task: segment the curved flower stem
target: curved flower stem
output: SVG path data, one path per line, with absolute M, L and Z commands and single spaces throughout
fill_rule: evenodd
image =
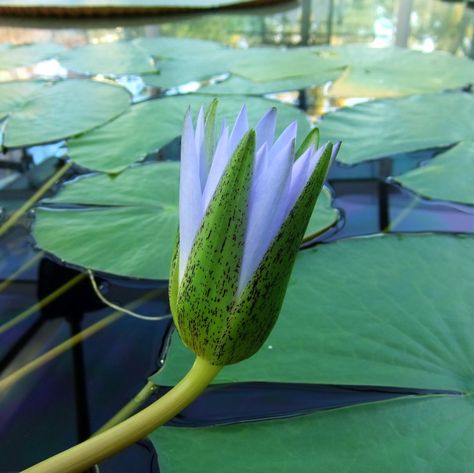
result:
M 156 384 L 149 380 L 142 389 L 123 407 L 109 420 L 93 435 L 96 436 L 122 422 L 128 418 L 138 410 L 150 397 L 159 388 Z
M 197 357 L 192 367 L 182 380 L 172 389 L 151 405 L 118 425 L 38 464 L 27 469 L 22 473 L 80 473 L 106 458 L 111 456 L 139 440 L 172 418 L 201 394 L 222 368 L 221 366 L 215 366 L 201 358 Z

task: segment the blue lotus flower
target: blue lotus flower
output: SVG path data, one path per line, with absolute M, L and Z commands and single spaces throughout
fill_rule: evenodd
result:
M 201 108 L 194 130 L 191 111 L 186 114 L 181 146 L 180 208 L 179 239 L 172 265 L 170 279 L 170 303 L 175 324 L 184 343 L 200 357 L 218 366 L 237 362 L 254 354 L 266 339 L 279 314 L 295 257 L 330 164 L 336 157 L 340 145 L 326 144 L 318 149 L 319 133 L 315 129 L 307 136 L 299 150 L 295 151 L 297 124 L 292 122 L 275 141 L 277 110 L 273 107 L 263 116 L 253 129 L 249 129 L 246 107 L 243 106 L 231 130 L 225 123 L 215 146 L 208 139 L 214 127 L 215 111 L 205 115 Z

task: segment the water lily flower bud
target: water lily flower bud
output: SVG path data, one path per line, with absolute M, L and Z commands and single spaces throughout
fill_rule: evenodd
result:
M 338 153 L 339 143 L 318 148 L 319 134 L 313 130 L 304 141 L 299 150 L 295 152 L 297 124 L 292 122 L 275 141 L 274 138 L 277 112 L 274 107 L 264 115 L 253 129 L 249 129 L 245 105 L 241 110 L 231 130 L 225 123 L 215 146 L 210 146 L 206 136 L 210 128 L 214 129 L 215 108 L 211 118 L 201 109 L 194 129 L 190 110 L 186 114 L 181 144 L 181 162 L 179 214 L 179 238 L 172 264 L 170 278 L 170 303 L 175 325 L 182 340 L 197 356 L 219 366 L 238 362 L 253 355 L 267 338 L 279 314 L 294 261 L 330 164 Z

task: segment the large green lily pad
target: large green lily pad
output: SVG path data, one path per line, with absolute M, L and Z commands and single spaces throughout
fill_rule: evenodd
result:
M 329 90 L 330 96 L 341 97 L 393 97 L 405 95 L 427 93 L 451 89 L 461 88 L 474 82 L 474 62 L 466 58 L 460 58 L 444 52 L 423 53 L 403 48 L 371 48 L 364 45 L 347 45 L 338 48 L 334 48 L 334 52 L 348 67 L 342 76 L 334 82 Z
M 172 37 L 160 37 L 138 38 L 132 41 L 151 55 L 160 59 L 169 58 L 177 58 L 190 55 L 190 52 L 197 55 L 209 54 L 224 49 L 224 47 L 219 43 L 212 41 L 200 39 L 180 38 Z
M 137 278 L 158 279 L 167 279 L 178 226 L 179 162 L 160 162 L 133 167 L 115 177 L 102 174 L 83 177 L 65 185 L 56 197 L 42 201 L 45 206 L 37 209 L 33 234 L 38 245 L 43 249 L 70 263 L 108 273 Z M 338 212 L 331 207 L 330 193 L 326 190 L 318 202 L 309 227 L 313 233 L 317 233 L 334 224 Z
M 12 46 L 6 45 L 0 49 L 0 70 L 9 70 L 19 67 L 30 66 L 43 60 L 55 57 L 63 51 L 64 47 L 54 43 L 38 43 L 34 44 L 17 46 Z
M 466 264 L 466 257 L 474 252 L 474 239 L 442 235 L 420 236 L 389 236 L 344 240 L 302 251 L 297 258 L 280 318 L 267 341 L 256 355 L 238 364 L 225 367 L 216 379 L 217 383 L 253 381 L 411 387 L 433 389 L 471 390 L 474 385 L 474 317 L 472 309 L 474 302 L 474 265 Z M 192 364 L 193 354 L 182 345 L 178 336 L 174 334 L 164 367 L 152 378 L 158 385 L 174 385 Z
M 437 156 L 431 160 L 426 164 L 419 167 L 393 179 L 405 187 L 423 196 L 434 199 L 446 200 L 474 205 L 474 141 L 466 141 L 460 143 L 448 151 Z
M 198 108 L 202 105 L 206 106 L 211 100 L 208 96 L 186 95 L 153 100 L 132 106 L 128 112 L 109 123 L 88 133 L 72 139 L 68 143 L 70 157 L 79 164 L 87 168 L 111 173 L 119 172 L 132 163 L 159 149 L 181 134 L 185 112 L 190 105 L 197 114 Z M 250 124 L 256 124 L 257 120 L 272 106 L 277 106 L 279 113 L 277 131 L 280 131 L 292 121 L 297 119 L 299 126 L 299 135 L 301 139 L 309 130 L 309 123 L 304 113 L 293 107 L 260 98 L 235 96 L 223 98 L 219 103 L 219 122 L 222 117 L 227 117 L 228 123 L 232 123 L 243 104 L 247 104 Z
M 135 167 L 114 178 L 104 174 L 85 177 L 64 186 L 63 190 L 54 198 L 46 201 L 48 206 L 55 205 L 56 209 L 43 207 L 37 210 L 33 234 L 38 245 L 43 249 L 70 263 L 85 267 L 118 275 L 151 279 L 167 279 L 178 226 L 178 198 L 179 164 L 174 162 L 164 162 Z M 68 209 L 72 205 L 81 207 Z
M 7 147 L 18 147 L 54 141 L 87 131 L 98 126 L 124 112 L 129 106 L 130 96 L 123 88 L 86 80 L 68 80 L 55 83 L 41 85 L 36 82 L 15 82 L 0 84 L 0 115 L 7 116 L 3 144 Z
M 231 66 L 231 72 L 237 75 L 256 82 L 277 81 L 294 78 L 307 77 L 312 77 L 316 80 L 321 74 L 326 77 L 330 71 L 334 78 L 342 72 L 343 68 L 346 64 L 337 55 L 319 54 L 318 53 L 327 49 L 311 48 L 299 48 L 285 49 L 264 47 L 262 48 L 254 48 L 246 50 L 239 58 L 234 60 Z
M 174 58 L 158 60 L 159 73 L 146 75 L 142 77 L 146 84 L 156 87 L 170 89 L 196 82 L 202 82 L 219 77 L 228 72 L 232 54 L 232 50 L 224 50 L 201 54 L 184 55 L 178 58 Z M 189 92 L 195 91 L 195 87 L 191 87 Z
M 349 472 L 354 473 L 443 473 L 447 472 L 470 473 L 474 462 L 474 451 L 471 446 L 474 439 L 474 406 L 472 396 L 455 396 L 440 395 L 411 397 L 327 411 L 295 418 L 250 423 L 219 427 L 195 428 L 162 427 L 153 432 L 150 437 L 158 453 L 160 470 L 164 473 L 202 473 L 215 470 L 224 473 L 237 471 L 286 473 L 292 471 L 307 473 Z
M 114 75 L 129 74 L 138 74 L 150 72 L 154 72 L 156 69 L 150 54 L 143 48 L 133 42 L 126 41 L 111 43 L 91 44 L 69 50 L 60 55 L 58 59 L 63 66 L 70 70 L 83 73 Z
M 474 107 L 474 95 L 466 93 L 455 92 L 451 93 L 429 94 L 397 99 L 376 100 L 345 108 L 325 115 L 319 124 L 324 139 L 333 140 L 342 140 L 343 145 L 337 159 L 346 164 L 355 164 L 363 161 L 390 156 L 400 153 L 449 145 L 474 137 L 474 122 L 472 118 Z

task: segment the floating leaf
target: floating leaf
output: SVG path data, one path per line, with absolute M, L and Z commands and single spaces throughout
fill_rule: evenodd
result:
M 463 203 L 474 205 L 474 141 L 466 141 L 460 143 L 448 151 L 437 156 L 418 168 L 396 177 L 394 179 L 406 188 L 410 189 L 419 194 L 426 197 Z
M 133 42 L 124 42 L 92 44 L 68 50 L 59 56 L 60 63 L 69 70 L 85 73 L 114 75 L 127 74 L 138 74 L 150 72 L 154 72 L 156 69 L 149 53 L 143 48 Z
M 329 90 L 330 96 L 341 97 L 393 97 L 405 95 L 427 93 L 464 87 L 474 82 L 474 62 L 466 58 L 457 57 L 445 52 L 424 53 L 404 48 L 371 48 L 364 45 L 346 45 L 333 50 L 348 67 L 342 76 L 334 82 Z
M 36 82 L 16 82 L 0 84 L 0 112 L 8 116 L 5 127 L 4 143 L 5 147 L 18 147 L 60 140 L 72 135 L 78 134 L 98 126 L 124 112 L 129 106 L 130 97 L 123 88 L 86 80 L 68 80 L 52 84 L 46 84 L 40 87 Z
M 37 43 L 37 44 L 14 46 L 10 46 L 6 45 L 0 49 L 0 70 L 9 70 L 19 67 L 30 66 L 44 60 L 55 57 L 65 49 L 62 46 L 54 43 Z
M 374 472 L 395 473 L 444 472 L 470 473 L 474 462 L 474 451 L 471 446 L 474 439 L 474 405 L 472 396 L 455 396 L 440 395 L 411 397 L 332 410 L 294 418 L 240 424 L 220 427 L 190 428 L 162 427 L 153 432 L 150 437 L 158 453 L 160 472 L 201 473 L 212 471 L 224 473 L 237 471 L 286 473 L 292 471 L 315 473 L 341 472 L 362 473 Z
M 270 48 L 254 48 L 246 50 L 239 60 L 235 60 L 232 64 L 231 71 L 235 74 L 256 82 L 277 81 L 293 78 L 306 77 L 313 77 L 316 82 L 320 76 L 326 77 L 331 74 L 335 77 L 341 73 L 342 69 L 345 65 L 336 55 L 330 55 L 322 56 L 317 54 L 320 50 L 317 48 L 294 48 L 290 49 Z
M 321 85 L 336 78 L 340 73 L 332 71 L 322 71 L 319 75 L 305 76 L 296 78 L 277 81 L 256 82 L 233 75 L 228 79 L 224 81 L 199 88 L 199 93 L 203 94 L 220 95 L 234 95 L 238 94 L 245 95 L 261 95 L 286 91 L 298 90 Z
M 219 43 L 207 40 L 186 38 L 164 37 L 161 36 L 153 38 L 138 38 L 133 42 L 144 49 L 151 55 L 161 59 L 166 58 L 175 58 L 185 56 L 189 56 L 191 52 L 197 55 L 207 54 L 222 50 L 224 47 Z
M 111 122 L 86 134 L 70 140 L 68 144 L 71 159 L 85 167 L 106 172 L 119 172 L 132 163 L 159 149 L 181 134 L 183 121 L 186 109 L 190 106 L 196 110 L 202 105 L 206 106 L 212 100 L 207 96 L 187 95 L 149 101 L 132 106 L 129 111 Z M 223 117 L 228 117 L 236 116 L 243 103 L 247 104 L 250 124 L 255 124 L 264 112 L 273 106 L 278 106 L 279 113 L 278 122 L 278 132 L 292 120 L 297 120 L 299 124 L 299 135 L 304 136 L 309 130 L 309 123 L 304 113 L 293 107 L 279 104 L 265 99 L 235 96 L 223 98 L 219 103 L 218 114 L 218 124 Z
M 44 83 L 37 81 L 18 81 L 16 82 L 12 82 L 0 83 L 0 119 L 2 119 L 13 111 L 22 107 L 22 106 L 32 95 L 40 90 L 44 87 Z
M 471 139 L 474 134 L 474 122 L 472 118 L 474 107 L 474 95 L 466 93 L 439 93 L 396 99 L 376 100 L 345 108 L 325 115 L 320 123 L 321 134 L 325 140 L 340 140 L 344 143 L 338 155 L 338 160 L 346 164 L 354 164 L 367 160 L 391 156 L 400 153 L 449 145 L 467 139 Z
M 223 75 L 229 72 L 231 63 L 234 57 L 239 51 L 230 49 L 211 51 L 207 53 L 202 53 L 190 54 L 191 48 L 186 54 L 173 58 L 158 60 L 159 74 L 149 74 L 142 77 L 146 84 L 156 87 L 165 88 L 175 88 L 179 86 L 188 85 L 189 90 L 184 91 L 194 92 L 199 82 L 205 82 L 209 80 Z M 189 86 L 190 83 L 198 83 L 191 86 Z
M 73 264 L 109 273 L 138 278 L 157 279 L 167 279 L 178 228 L 179 162 L 160 162 L 131 168 L 116 177 L 101 174 L 82 177 L 65 185 L 58 195 L 42 202 L 47 206 L 37 209 L 34 236 L 40 247 Z M 312 231 L 318 232 L 331 225 L 329 215 L 334 216 L 329 193 L 319 200 L 312 219 Z
M 425 236 L 389 236 L 344 240 L 302 251 L 297 258 L 280 318 L 263 348 L 247 361 L 225 367 L 216 379 L 216 383 L 254 381 L 388 386 L 462 390 L 472 389 L 474 376 L 474 320 L 472 309 L 474 302 L 474 265 L 466 264 L 466 256 L 474 252 L 474 239 L 440 235 Z M 193 355 L 174 334 L 163 369 L 152 378 L 158 385 L 174 385 L 191 366 Z
M 316 207 L 308 223 L 307 229 L 305 233 L 305 240 L 311 239 L 334 225 L 339 218 L 339 212 L 336 208 L 332 207 L 332 198 L 331 193 L 327 187 L 324 187 L 317 201 Z
M 125 276 L 152 279 L 167 279 L 178 226 L 178 197 L 179 163 L 163 162 L 136 167 L 113 178 L 106 175 L 96 175 L 84 177 L 64 186 L 63 190 L 54 198 L 47 201 L 48 205 L 54 204 L 57 208 L 41 208 L 37 210 L 36 221 L 33 234 L 40 247 L 71 263 L 92 269 Z

